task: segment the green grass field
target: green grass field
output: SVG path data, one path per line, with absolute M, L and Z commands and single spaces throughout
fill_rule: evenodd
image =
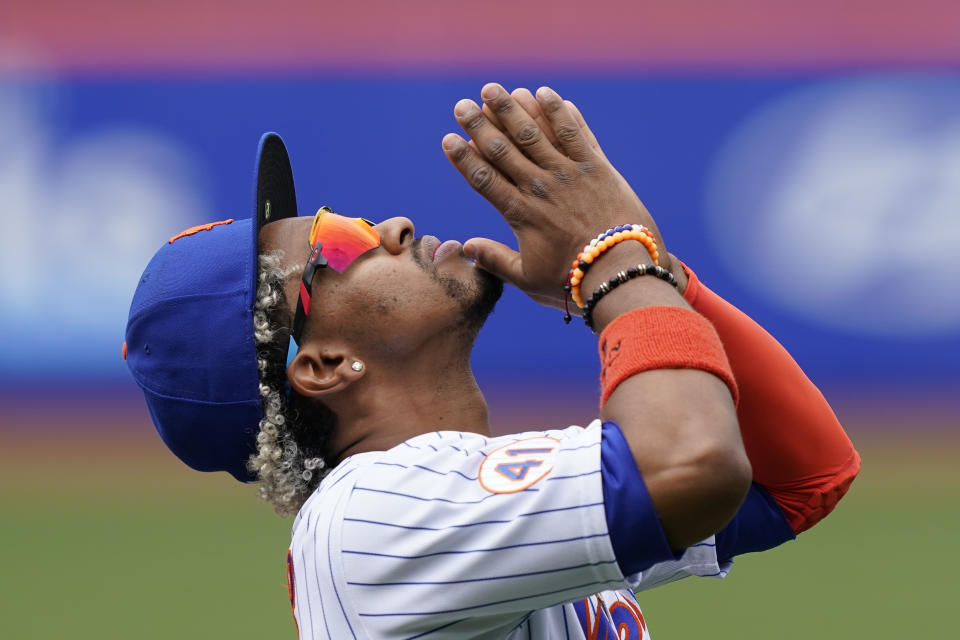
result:
M 960 525 L 960 484 L 956 440 L 929 441 L 913 446 L 899 438 L 877 442 L 861 437 L 858 446 L 864 458 L 864 467 L 853 487 L 834 513 L 814 529 L 775 550 L 741 557 L 726 580 L 685 580 L 641 595 L 640 601 L 654 638 L 661 640 L 696 638 L 749 639 L 862 639 L 942 638 L 955 637 L 956 579 L 960 566 L 954 547 Z
M 4 442 L 0 475 L 0 586 L 0 638 L 295 638 L 284 582 L 284 558 L 291 520 L 281 520 L 247 488 L 222 474 L 202 475 L 188 470 L 166 453 L 157 437 L 140 428 L 136 437 L 108 430 L 85 439 L 53 432 Z M 888 435 L 854 435 L 864 459 L 864 471 L 835 513 L 814 530 L 776 550 L 739 559 L 727 580 L 686 580 L 641 595 L 640 602 L 654 639 L 936 638 L 953 636 L 959 563 L 954 545 L 960 525 L 960 473 L 957 469 L 958 439 L 950 435 Z

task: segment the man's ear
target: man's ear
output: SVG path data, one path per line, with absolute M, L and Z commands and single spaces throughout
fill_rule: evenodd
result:
M 336 349 L 326 349 L 317 345 L 308 344 L 302 347 L 287 367 L 287 377 L 294 391 L 300 396 L 318 398 L 344 389 L 365 375 L 365 368 L 360 361 L 351 357 L 344 351 Z

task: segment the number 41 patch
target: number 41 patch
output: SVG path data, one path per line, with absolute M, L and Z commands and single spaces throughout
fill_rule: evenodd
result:
M 548 475 L 553 469 L 556 455 L 559 449 L 559 440 L 547 437 L 533 437 L 512 442 L 499 448 L 488 454 L 481 465 L 479 476 L 479 482 L 484 488 L 493 493 L 512 493 L 524 490 Z

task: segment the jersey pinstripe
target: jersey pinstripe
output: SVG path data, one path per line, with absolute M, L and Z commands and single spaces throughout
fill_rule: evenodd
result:
M 301 638 L 603 638 L 602 629 L 631 629 L 633 640 L 650 637 L 631 589 L 641 590 L 689 575 L 724 576 L 727 568 L 718 566 L 712 539 L 690 548 L 679 560 L 656 565 L 641 574 L 625 578 L 618 567 L 608 535 L 600 470 L 601 424 L 598 420 L 588 426 L 487 438 L 474 434 L 446 431 L 417 436 L 388 451 L 363 453 L 347 459 L 327 476 L 294 521 L 290 555 L 294 613 Z

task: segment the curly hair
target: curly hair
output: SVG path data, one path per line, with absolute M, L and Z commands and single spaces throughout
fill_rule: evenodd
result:
M 260 393 L 263 407 L 257 438 L 257 452 L 248 459 L 248 468 L 259 476 L 259 496 L 273 505 L 275 512 L 284 517 L 297 512 L 330 469 L 324 459 L 327 438 L 335 426 L 335 415 L 320 403 L 305 399 L 288 390 L 285 367 L 290 327 L 284 286 L 286 278 L 300 270 L 296 267 L 283 268 L 282 251 L 261 254 L 258 261 L 258 284 L 253 316 Z

